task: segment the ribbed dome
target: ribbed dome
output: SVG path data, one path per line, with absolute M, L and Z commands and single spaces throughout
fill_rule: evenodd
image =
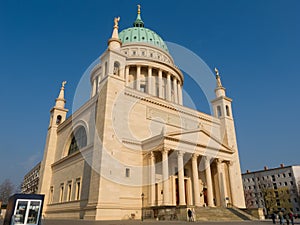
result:
M 163 40 L 158 34 L 151 30 L 147 28 L 143 27 L 132 27 L 124 30 L 119 33 L 119 37 L 121 41 L 123 44 L 128 43 L 138 42 L 142 42 L 146 43 L 151 44 L 164 50 L 168 52 L 168 50 L 167 46 Z

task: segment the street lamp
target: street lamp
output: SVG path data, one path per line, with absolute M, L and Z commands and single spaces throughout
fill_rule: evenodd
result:
M 141 221 L 143 221 L 143 214 L 144 200 L 144 193 L 142 193 L 141 196 L 142 200 L 142 204 L 141 215 Z

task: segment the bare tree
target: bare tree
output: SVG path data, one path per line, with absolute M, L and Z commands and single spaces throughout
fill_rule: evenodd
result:
M 253 204 L 255 200 L 255 195 L 253 191 L 251 190 L 244 190 L 245 199 L 246 207 L 247 208 L 251 208 L 255 205 Z
M 15 187 L 13 183 L 8 179 L 5 179 L 0 185 L 0 200 L 2 203 L 3 204 L 7 204 L 8 202 L 9 197 L 14 193 Z

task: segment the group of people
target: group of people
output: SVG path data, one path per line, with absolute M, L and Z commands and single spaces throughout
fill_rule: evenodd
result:
M 279 223 L 282 225 L 289 225 L 290 221 L 291 223 L 291 225 L 294 225 L 294 217 L 292 212 L 290 211 L 291 212 L 286 212 L 283 210 L 282 210 L 278 213 Z M 275 212 L 271 214 L 271 219 L 272 217 L 273 224 L 276 224 L 276 214 Z

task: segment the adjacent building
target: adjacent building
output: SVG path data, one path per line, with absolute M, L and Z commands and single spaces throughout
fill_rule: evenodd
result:
M 25 194 L 36 194 L 38 189 L 39 179 L 39 175 L 41 163 L 39 163 L 25 175 L 21 186 L 21 192 Z
M 47 137 L 40 173 L 39 193 L 45 194 L 44 215 L 48 218 L 77 218 L 93 220 L 110 220 L 136 218 L 141 218 L 142 209 L 155 212 L 160 209 L 185 208 L 189 206 L 198 207 L 226 207 L 229 203 L 240 208 L 245 208 L 244 196 L 231 100 L 226 94 L 217 69 L 216 74 L 215 99 L 211 102 L 214 115 L 209 115 L 184 106 L 182 95 L 184 76 L 175 64 L 166 44 L 156 32 L 145 27 L 139 8 L 137 17 L 132 26 L 119 32 L 119 18 L 115 18 L 112 35 L 108 42 L 108 47 L 100 58 L 100 63 L 94 66 L 90 74 L 91 91 L 89 100 L 68 118 L 64 95 L 66 82 L 63 82 L 59 95 L 51 111 Z
M 263 208 L 266 215 L 273 212 L 277 212 L 283 209 L 290 211 L 296 214 L 300 214 L 300 201 L 299 196 L 300 174 L 300 165 L 290 166 L 285 166 L 281 163 L 280 167 L 270 169 L 266 167 L 262 170 L 252 172 L 248 171 L 242 175 L 244 187 L 245 199 L 246 204 L 247 208 L 256 208 L 258 207 Z

